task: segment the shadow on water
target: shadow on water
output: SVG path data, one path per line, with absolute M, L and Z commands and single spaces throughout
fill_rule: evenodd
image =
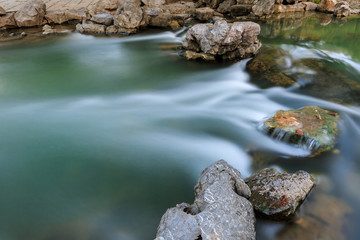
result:
M 74 34 L 47 43 L 4 49 L 0 52 L 0 126 L 0 238 L 5 240 L 26 239 L 147 239 L 155 237 L 157 226 L 163 213 L 176 203 L 193 201 L 193 188 L 201 171 L 216 160 L 225 159 L 246 177 L 259 168 L 273 166 L 289 171 L 304 169 L 314 174 L 319 181 L 317 190 L 300 211 L 306 224 L 300 230 L 318 233 L 333 228 L 335 239 L 360 235 L 356 226 L 347 225 L 346 231 L 342 231 L 340 223 L 328 221 L 330 217 L 350 222 L 358 222 L 360 194 L 357 188 L 360 182 L 359 170 L 360 108 L 355 104 L 342 105 L 343 101 L 333 101 L 292 84 L 286 88 L 269 85 L 262 89 L 257 86 L 254 72 L 244 71 L 250 59 L 234 64 L 219 65 L 185 61 L 177 55 L 176 48 L 181 41 L 182 33 L 161 32 L 122 38 L 99 38 Z M 277 141 L 263 134 L 258 128 L 260 122 L 280 109 L 295 109 L 310 105 L 316 105 L 339 112 L 342 119 L 340 136 L 335 151 L 310 158 L 308 150 Z M 295 63 L 310 55 L 314 60 L 336 65 L 334 76 L 339 72 L 352 80 L 359 62 L 345 52 L 338 53 L 313 45 L 304 47 L 304 40 L 289 40 L 286 35 L 270 36 L 263 35 L 265 48 L 280 49 L 292 64 L 272 64 L 270 74 L 282 72 L 298 84 L 305 72 Z M 297 225 L 257 221 L 258 239 L 300 239 Z M 319 202 L 342 206 L 341 211 L 323 215 Z M 331 31 L 336 27 L 335 23 L 327 28 Z M 288 31 L 280 26 L 281 33 Z M 312 208 L 321 209 L 311 213 Z M 269 61 L 273 61 L 274 56 L 269 56 Z M 347 99 L 339 95 L 340 100 Z

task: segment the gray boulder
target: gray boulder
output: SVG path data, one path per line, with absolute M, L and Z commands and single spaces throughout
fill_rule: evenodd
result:
M 301 170 L 293 174 L 289 174 L 285 172 L 281 173 L 277 170 L 272 168 L 270 169 L 264 169 L 257 172 L 245 180 L 251 190 L 251 194 L 250 201 L 255 209 L 255 210 L 264 215 L 273 219 L 283 219 L 285 220 L 290 218 L 294 215 L 297 208 L 305 199 L 315 184 L 313 177 L 308 173 Z
M 260 17 L 268 15 L 270 15 L 273 13 L 274 9 L 275 0 L 260 0 L 252 7 L 252 11 L 254 15 Z
M 39 26 L 43 24 L 44 19 L 46 11 L 46 7 L 45 3 L 41 0 L 31 0 L 15 13 L 14 18 L 16 22 L 18 27 L 30 27 Z
M 261 47 L 261 44 L 257 38 L 257 37 L 260 32 L 260 27 L 257 23 L 249 22 L 236 22 L 229 24 L 224 20 L 218 20 L 213 24 L 197 24 L 189 29 L 183 42 L 183 47 L 187 52 L 190 51 L 198 53 L 204 53 L 215 58 L 222 60 L 231 60 L 247 58 L 255 55 Z
M 253 209 L 250 203 L 247 199 L 250 195 L 250 190 L 243 180 L 239 171 L 233 168 L 223 160 L 221 160 L 210 166 L 201 173 L 200 178 L 195 188 L 195 202 L 191 205 L 184 203 L 180 204 L 173 208 L 169 209 L 163 216 L 159 225 L 156 240 L 165 240 L 170 239 L 177 240 L 190 239 L 188 240 L 203 239 L 212 239 L 227 240 L 231 239 L 246 240 L 255 240 L 255 218 Z
M 97 14 L 93 16 L 92 15 L 91 21 L 108 26 L 112 25 L 113 21 L 113 15 L 106 13 L 100 13 L 102 14 Z

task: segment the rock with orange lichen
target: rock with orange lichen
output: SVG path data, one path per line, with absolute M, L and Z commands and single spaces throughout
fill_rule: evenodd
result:
M 325 151 L 331 150 L 334 146 L 336 142 L 336 137 L 339 133 L 337 123 L 339 120 L 338 114 L 335 112 L 322 109 L 316 106 L 307 107 L 297 110 L 291 110 L 287 111 L 281 110 L 277 112 L 274 116 L 264 122 L 264 127 L 268 134 L 279 140 L 286 141 L 290 143 L 306 147 L 314 153 L 319 153 Z

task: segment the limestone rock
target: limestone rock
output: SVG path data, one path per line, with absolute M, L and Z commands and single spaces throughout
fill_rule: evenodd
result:
M 253 11 L 252 10 L 253 5 L 247 4 L 239 4 L 231 6 L 229 10 L 230 10 L 232 16 L 235 17 L 240 16 L 244 16 L 249 14 Z
M 265 130 L 274 137 L 281 140 L 287 140 L 291 143 L 299 145 L 305 145 L 310 150 L 317 153 L 330 150 L 335 146 L 335 139 L 338 134 L 337 122 L 339 119 L 337 112 L 328 111 L 315 106 L 311 107 L 307 107 L 297 110 L 293 110 L 285 111 L 281 110 L 276 113 L 275 116 L 265 121 L 264 124 Z
M 107 13 L 103 13 L 101 14 L 97 14 L 93 16 L 92 15 L 91 21 L 108 26 L 112 25 L 113 21 L 113 15 Z
M 178 205 L 174 208 L 168 209 L 162 218 L 158 230 L 156 240 L 160 240 L 171 239 L 175 240 L 192 239 L 213 239 L 226 240 L 230 239 L 247 240 L 255 240 L 255 218 L 253 209 L 250 203 L 247 199 L 250 195 L 250 190 L 243 180 L 241 176 L 240 172 L 228 165 L 225 161 L 221 160 L 210 166 L 203 171 L 195 188 L 195 203 L 191 205 L 184 203 Z
M 4 27 L 7 28 L 13 28 L 17 27 L 14 17 L 14 13 L 9 13 L 4 16 L 1 16 L 0 19 L 0 28 Z
M 317 9 L 318 5 L 316 3 L 310 2 L 302 2 L 303 6 L 304 4 L 305 11 L 315 11 Z
M 131 34 L 136 33 L 136 29 L 129 29 L 118 27 L 114 25 L 113 25 L 106 27 L 106 34 L 109 35 L 119 34 L 123 35 L 127 35 Z
M 198 20 L 202 21 L 206 21 L 210 19 L 214 16 L 215 11 L 212 9 L 208 7 L 203 7 L 205 8 L 197 8 L 195 11 L 195 16 Z
M 89 20 L 89 11 L 85 8 L 82 8 L 78 9 L 70 9 L 65 11 L 65 13 L 66 17 L 70 20 L 78 20 L 82 21 L 85 20 Z
M 6 15 L 6 11 L 0 6 L 0 16 Z
M 55 33 L 54 29 L 49 25 L 47 24 L 43 26 L 42 31 L 43 31 L 42 33 L 43 35 L 47 35 Z
M 106 26 L 104 25 L 99 24 L 89 23 L 84 22 L 84 23 L 76 25 L 76 31 L 80 32 L 81 33 L 105 33 L 106 31 Z
M 142 24 L 144 17 L 143 11 L 141 7 L 140 6 L 140 0 L 125 0 L 120 2 L 119 8 L 117 10 L 116 15 L 114 15 L 114 25 L 118 27 L 129 29 L 138 29 Z
M 46 7 L 45 3 L 41 0 L 31 0 L 23 6 L 20 10 L 15 13 L 14 17 L 18 27 L 28 27 L 39 26 L 43 24 L 44 19 L 46 11 Z
M 252 11 L 254 15 L 260 17 L 268 15 L 270 15 L 273 13 L 274 3 L 275 5 L 275 0 L 260 0 L 252 7 Z
M 346 2 L 340 2 L 335 5 L 334 15 L 338 17 L 347 17 L 351 15 L 351 9 L 348 3 Z
M 289 174 L 285 172 L 281 173 L 275 169 L 264 169 L 257 172 L 245 180 L 251 190 L 250 202 L 251 202 L 256 211 L 268 217 L 275 219 L 287 219 L 293 216 L 297 208 L 305 199 L 315 184 L 313 177 L 305 171 L 299 171 L 293 174 Z
M 250 57 L 256 54 L 260 48 L 262 44 L 258 41 L 257 37 L 260 32 L 260 27 L 258 24 L 251 22 L 236 22 L 229 24 L 224 20 L 218 20 L 213 24 L 197 24 L 189 29 L 183 42 L 183 48 L 187 50 L 199 53 L 201 52 L 221 60 L 232 60 Z
M 66 16 L 65 11 L 55 10 L 57 11 L 47 11 L 45 17 L 50 24 L 52 23 L 61 24 L 68 21 L 69 20 L 67 14 Z
M 318 6 L 317 10 L 321 12 L 334 13 L 335 10 L 336 0 L 322 0 Z
M 222 3 L 220 3 L 218 8 L 217 9 L 218 12 L 222 13 L 226 13 L 230 12 L 230 7 L 236 4 L 236 1 L 234 0 L 227 0 L 223 1 Z
M 301 3 L 294 3 L 296 4 L 286 5 L 275 5 L 274 8 L 274 13 L 278 13 L 295 12 L 301 12 L 305 11 L 305 7 L 307 7 Z
M 152 7 L 154 6 L 158 6 L 165 5 L 166 3 L 166 1 L 164 0 L 141 0 L 144 4 L 145 5 Z
M 95 7 L 94 13 L 96 14 L 103 13 L 107 13 L 114 14 L 118 8 L 119 6 L 119 0 L 99 0 Z
M 214 9 L 218 8 L 219 6 L 224 0 L 199 0 L 199 4 L 201 4 L 211 8 Z

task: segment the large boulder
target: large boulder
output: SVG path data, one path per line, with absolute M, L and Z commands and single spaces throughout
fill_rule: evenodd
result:
M 46 7 L 45 3 L 41 0 L 32 0 L 27 3 L 19 10 L 15 13 L 14 17 L 18 27 L 30 27 L 39 26 L 43 24 L 46 11 Z
M 114 16 L 114 25 L 121 28 L 130 29 L 137 29 L 142 25 L 144 24 L 143 19 L 144 21 L 144 14 L 142 9 L 140 0 L 123 0 L 125 1 L 121 1 L 116 13 Z
M 193 205 L 184 203 L 180 204 L 173 208 L 169 209 L 163 216 L 159 225 L 156 240 L 162 240 L 171 239 L 175 240 L 192 239 L 210 239 L 227 240 L 231 239 L 246 240 L 255 240 L 255 218 L 253 209 L 250 203 L 247 199 L 250 195 L 250 190 L 243 180 L 241 176 L 240 172 L 228 165 L 225 161 L 221 160 L 210 166 L 201 173 L 200 178 L 195 188 L 195 200 Z
M 95 9 L 92 10 L 94 14 L 104 13 L 108 13 L 113 14 L 115 13 L 119 6 L 119 0 L 99 0 L 95 6 Z
M 334 146 L 336 142 L 335 140 L 338 133 L 337 123 L 339 120 L 338 114 L 335 112 L 322 109 L 316 106 L 306 107 L 298 110 L 278 111 L 275 115 L 264 122 L 265 130 L 272 136 L 278 139 L 291 142 L 292 144 L 303 145 L 313 152 L 318 153 L 325 151 L 331 150 Z
M 57 10 L 53 11 L 47 11 L 45 17 L 50 24 L 52 23 L 61 24 L 68 21 L 69 19 L 67 15 L 66 16 L 65 11 Z
M 251 191 L 250 203 L 251 202 L 256 211 L 265 216 L 274 219 L 278 219 L 285 220 L 293 217 L 298 207 L 304 200 L 314 186 L 315 182 L 312 176 L 306 172 L 301 170 L 293 174 L 289 174 L 285 172 L 281 173 L 277 170 L 272 168 L 270 169 L 264 169 L 254 174 L 245 180 Z
M 65 11 L 65 13 L 66 17 L 70 20 L 77 20 L 81 21 L 85 20 L 89 20 L 90 17 L 88 9 L 84 8 L 79 8 L 81 9 L 69 9 Z
M 257 53 L 261 46 L 261 44 L 257 38 L 257 37 L 260 32 L 260 27 L 257 23 L 249 22 L 236 22 L 229 24 L 224 20 L 218 20 L 213 24 L 197 24 L 189 29 L 183 42 L 183 48 L 187 51 L 206 54 L 220 60 L 232 60 L 246 58 L 253 56 Z
M 334 13 L 336 4 L 337 4 L 336 0 L 322 0 L 318 6 L 317 10 L 321 12 L 332 13 Z
M 348 3 L 343 1 L 344 2 L 340 2 L 335 5 L 334 15 L 338 17 L 346 17 L 350 16 L 352 11 Z
M 271 15 L 273 13 L 274 9 L 275 0 L 260 0 L 252 7 L 252 11 L 255 16 L 262 17 L 267 15 Z

